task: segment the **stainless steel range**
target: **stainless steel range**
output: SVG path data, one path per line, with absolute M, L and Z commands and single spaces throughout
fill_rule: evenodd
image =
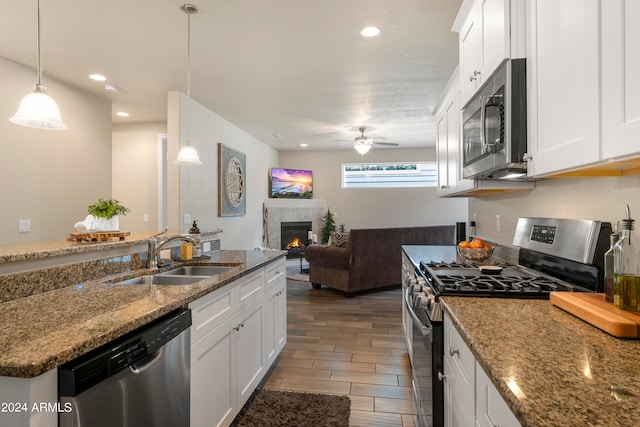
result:
M 603 292 L 603 270 L 604 254 L 609 246 L 609 236 L 612 232 L 610 223 L 591 220 L 578 220 L 543 218 L 519 218 L 512 245 L 518 248 L 518 263 L 508 263 L 492 257 L 481 265 L 491 265 L 487 273 L 476 264 L 470 263 L 458 256 L 454 247 L 440 247 L 429 251 L 432 259 L 422 259 L 414 272 L 406 273 L 404 284 L 405 309 L 412 319 L 413 327 L 408 338 L 412 363 L 414 388 L 418 407 L 418 419 L 421 427 L 442 426 L 444 422 L 443 393 L 443 321 L 440 296 L 529 298 L 548 299 L 551 291 Z

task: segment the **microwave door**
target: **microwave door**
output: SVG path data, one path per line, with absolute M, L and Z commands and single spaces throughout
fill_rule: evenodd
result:
M 504 99 L 503 94 L 504 88 L 503 86 L 499 92 L 491 96 L 487 97 L 487 101 L 484 105 L 483 130 L 483 135 L 484 149 L 486 152 L 495 153 L 503 150 L 505 141 L 505 128 Z
M 481 121 L 481 113 L 482 109 L 478 109 L 467 119 L 463 125 L 463 133 L 464 137 L 463 146 L 463 163 L 466 167 L 481 158 L 484 152 L 482 140 Z

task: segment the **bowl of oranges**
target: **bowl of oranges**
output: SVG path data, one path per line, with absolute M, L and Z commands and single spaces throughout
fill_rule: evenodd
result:
M 461 241 L 457 246 L 457 251 L 460 256 L 469 261 L 473 261 L 477 262 L 486 260 L 492 256 L 494 248 L 482 239 L 478 238 L 474 238 L 470 241 Z

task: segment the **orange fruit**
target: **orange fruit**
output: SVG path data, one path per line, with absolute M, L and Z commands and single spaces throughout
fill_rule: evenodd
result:
M 491 246 L 487 243 L 484 243 L 483 248 L 486 249 L 490 249 Z
M 473 238 L 469 245 L 470 248 L 483 248 L 485 243 L 484 242 L 482 239 L 478 238 Z
M 470 246 L 470 242 L 466 241 L 461 241 L 458 245 L 458 247 L 463 248 L 469 248 Z

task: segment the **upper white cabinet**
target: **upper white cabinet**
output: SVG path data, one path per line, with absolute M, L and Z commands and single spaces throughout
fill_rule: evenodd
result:
M 527 58 L 528 102 L 528 153 L 531 157 L 528 166 L 529 176 L 539 176 L 593 162 L 599 160 L 599 74 L 598 70 L 599 50 L 598 0 L 564 0 L 560 2 L 548 0 L 532 0 L 527 3 L 528 7 L 527 47 L 529 54 Z
M 437 192 L 439 196 L 448 196 L 473 187 L 473 180 L 463 180 L 461 176 L 461 167 L 460 120 L 461 112 L 459 102 L 459 92 L 458 88 L 459 76 L 457 68 L 450 79 L 442 95 L 435 112 L 436 118 L 436 140 L 438 171 L 438 183 Z
M 520 58 L 525 56 L 525 12 L 523 0 L 465 0 L 453 25 L 453 31 L 459 32 L 460 81 L 461 105 L 464 105 L 506 58 Z
M 640 82 L 637 78 L 640 72 L 640 30 L 635 24 L 640 18 L 640 5 L 637 1 L 627 0 L 600 1 L 596 0 L 532 0 L 527 3 L 527 29 L 528 131 L 529 176 L 540 177 L 566 174 L 567 176 L 621 174 L 638 168 L 636 159 L 640 154 L 640 146 L 637 142 L 637 136 L 640 132 Z
M 637 23 L 640 19 L 640 3 L 636 0 L 607 0 L 602 3 L 602 69 L 602 154 L 605 159 L 636 154 L 640 154 L 640 27 Z

